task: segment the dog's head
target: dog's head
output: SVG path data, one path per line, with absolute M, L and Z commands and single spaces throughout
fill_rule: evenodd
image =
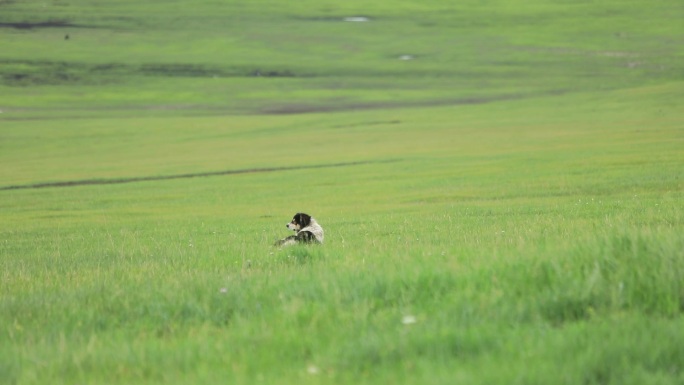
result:
M 311 216 L 303 213 L 298 213 L 294 215 L 294 216 L 291 222 L 286 225 L 288 229 L 295 231 L 299 231 L 303 228 L 308 227 L 311 222 Z

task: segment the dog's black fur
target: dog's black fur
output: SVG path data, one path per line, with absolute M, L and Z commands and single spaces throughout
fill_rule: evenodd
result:
M 296 232 L 296 234 L 279 240 L 275 243 L 275 246 L 282 246 L 290 244 L 299 243 L 311 244 L 312 243 L 319 243 L 319 241 L 313 233 L 309 231 L 300 231 L 303 229 L 311 225 L 312 221 L 312 217 L 310 215 L 303 213 L 296 213 L 293 218 L 286 226 L 287 228 Z

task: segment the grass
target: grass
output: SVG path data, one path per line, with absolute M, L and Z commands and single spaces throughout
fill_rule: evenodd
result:
M 109 2 L 70 1 L 58 3 L 0 2 L 0 184 L 0 369 L 5 383 L 268 383 L 675 384 L 683 382 L 684 238 L 682 125 L 681 28 L 673 21 L 684 9 L 675 2 L 604 4 L 438 2 L 253 3 Z M 271 242 L 288 234 L 283 225 L 296 210 L 312 213 L 326 229 L 325 245 L 274 249 Z M 348 15 L 367 15 L 369 23 L 341 22 Z M 21 29 L 5 25 L 59 22 L 55 25 Z M 397 60 L 405 52 L 416 56 L 412 61 Z
M 277 2 L 192 3 L 165 1 L 145 5 L 122 1 L 106 3 L 71 1 L 66 5 L 31 2 L 13 2 L 2 5 L 4 23 L 43 23 L 43 27 L 28 29 L 6 28 L 0 73 L 5 86 L 0 105 L 16 114 L 27 113 L 34 117 L 45 110 L 81 116 L 94 113 L 125 114 L 131 108 L 152 113 L 176 108 L 186 112 L 243 113 L 354 109 L 363 106 L 402 106 L 545 95 L 551 93 L 611 89 L 681 78 L 678 64 L 682 58 L 676 42 L 682 31 L 676 23 L 665 22 L 682 13 L 681 5 L 666 1 L 650 8 L 637 3 L 565 5 L 552 2 L 482 4 L 478 2 L 461 2 L 457 4 L 389 2 L 370 7 L 367 3 L 281 5 Z M 368 14 L 370 23 L 346 23 L 341 20 L 351 14 Z M 414 55 L 415 60 L 398 60 L 404 54 Z M 58 29 L 44 26 L 48 23 L 62 22 Z

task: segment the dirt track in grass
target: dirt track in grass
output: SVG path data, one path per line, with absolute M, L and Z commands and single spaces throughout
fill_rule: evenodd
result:
M 398 158 L 388 160 L 364 161 L 326 164 L 294 166 L 272 167 L 229 170 L 199 173 L 193 173 L 170 175 L 105 179 L 86 179 L 66 181 L 49 182 L 23 185 L 13 185 L 0 187 L 0 191 L 5 190 L 15 190 L 32 189 L 72 187 L 92 185 L 100 185 L 119 184 L 168 180 L 232 175 L 241 174 L 262 173 L 314 169 L 333 168 L 357 166 L 361 165 L 399 162 Z

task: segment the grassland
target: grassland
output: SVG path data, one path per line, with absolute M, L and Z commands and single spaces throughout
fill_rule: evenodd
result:
M 0 1 L 0 360 L 0 384 L 338 383 L 475 384 L 684 384 L 684 87 L 683 78 L 684 6 L 675 1 L 605 3 L 545 1 L 440 2 L 285 2 Z M 326 243 L 320 247 L 272 248 L 272 241 L 288 234 L 283 225 L 296 210 L 314 214 L 326 229 Z M 368 16 L 366 23 L 343 22 L 346 16 Z

